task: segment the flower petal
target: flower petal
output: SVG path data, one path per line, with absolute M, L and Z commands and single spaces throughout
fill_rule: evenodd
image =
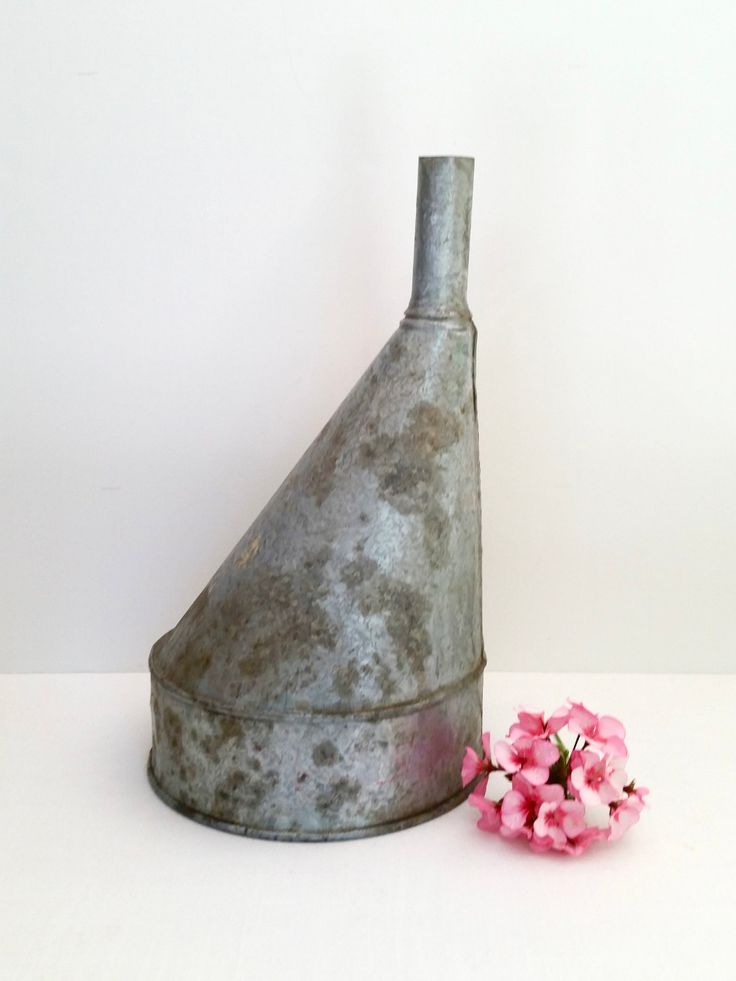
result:
M 565 834 L 569 838 L 574 838 L 580 835 L 584 831 L 586 826 L 585 817 L 585 810 L 583 805 L 576 801 L 564 801 L 558 805 L 560 817 L 560 825 Z
M 549 733 L 552 734 L 556 733 L 566 725 L 569 719 L 570 711 L 567 706 L 561 706 L 552 713 L 547 722 L 546 728 Z
M 495 753 L 498 764 L 506 771 L 512 773 L 517 772 L 520 768 L 520 763 L 514 750 L 508 743 L 500 741 L 495 744 Z
M 569 781 L 573 788 L 578 792 L 585 784 L 585 768 L 581 765 L 573 768 L 570 773 Z
M 581 855 L 593 842 L 607 838 L 607 830 L 594 827 L 587 827 L 584 831 L 573 840 L 567 843 L 564 849 L 565 852 L 572 855 Z
M 521 773 L 531 785 L 536 786 L 542 785 L 546 783 L 549 777 L 549 768 L 541 766 L 536 766 L 532 764 L 526 764 L 521 768 Z
M 489 779 L 489 775 L 485 775 L 475 785 L 473 793 L 483 797 L 485 796 Z
M 544 731 L 544 720 L 543 713 L 524 709 L 518 711 L 518 718 L 520 726 L 530 735 L 537 736 L 541 736 Z
M 502 823 L 499 830 L 501 835 L 506 838 L 513 838 L 522 836 L 530 838 L 532 834 L 531 829 L 524 825 L 518 828 L 512 828 Z
M 533 824 L 533 833 L 536 838 L 543 838 L 548 837 L 548 831 L 545 819 L 540 809 L 540 812 Z
M 525 824 L 529 807 L 529 802 L 522 794 L 514 790 L 510 790 L 504 797 L 501 803 L 501 818 L 502 824 L 510 830 L 517 830 Z
M 595 789 L 584 783 L 580 788 L 576 788 L 579 799 L 584 805 L 593 807 L 602 803 L 606 803 Z
M 544 739 L 534 739 L 531 748 L 531 757 L 536 765 L 548 767 L 554 764 L 559 758 L 560 754 L 559 749 L 548 740 Z
M 598 737 L 603 740 L 607 740 L 614 736 L 624 741 L 625 737 L 625 729 L 622 723 L 614 717 L 606 715 L 601 715 L 598 721 Z
M 571 702 L 570 714 L 568 724 L 569 730 L 577 735 L 585 735 L 594 732 L 598 721 L 598 716 L 594 713 L 590 711 L 581 703 Z
M 649 805 L 648 802 L 644 799 L 650 792 L 648 788 L 644 787 L 634 788 L 634 790 L 629 796 L 629 803 L 634 806 L 638 806 L 640 810 Z M 638 805 L 634 804 L 638 801 Z
M 616 840 L 622 836 L 628 829 L 638 822 L 639 818 L 639 809 L 629 806 L 627 802 L 617 807 L 612 813 L 608 836 L 610 840 Z
M 531 838 L 529 843 L 532 850 L 536 852 L 545 852 L 550 850 L 554 844 L 552 839 L 548 836 L 541 837 L 535 834 Z
M 628 750 L 623 740 L 615 735 L 605 740 L 601 745 L 605 752 L 611 756 L 620 758 L 625 760 L 628 756 Z
M 565 796 L 564 790 L 562 786 L 558 784 L 549 784 L 545 783 L 535 788 L 537 799 L 541 802 L 546 802 L 557 803 L 563 800 Z
M 500 827 L 501 822 L 499 806 L 497 802 L 489 800 L 476 794 L 471 794 L 468 798 L 469 803 L 480 811 L 481 815 L 477 823 L 477 827 L 483 831 L 493 832 L 497 831 Z
M 513 790 L 519 793 L 525 798 L 530 801 L 535 801 L 537 798 L 536 788 L 520 773 L 518 773 L 513 776 L 511 784 Z
M 497 832 L 500 828 L 500 819 L 496 813 L 497 812 L 489 812 L 481 815 L 481 816 L 476 823 L 476 825 L 480 830 L 492 833 Z
M 610 804 L 620 799 L 623 793 L 608 780 L 603 780 L 597 788 L 597 797 L 601 804 Z M 581 794 L 581 799 L 584 799 Z M 587 789 L 592 790 L 592 788 Z
M 479 756 L 472 747 L 466 747 L 465 753 L 462 764 L 461 777 L 463 786 L 469 785 L 483 769 Z

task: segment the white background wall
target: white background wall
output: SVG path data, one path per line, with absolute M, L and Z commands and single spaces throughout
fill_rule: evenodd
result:
M 417 155 L 459 153 L 477 157 L 469 297 L 479 330 L 479 391 L 484 504 L 485 631 L 490 665 L 507 669 L 730 671 L 736 648 L 736 58 L 736 9 L 731 2 L 466 2 L 256 2 L 4 0 L 0 28 L 2 415 L 0 670 L 143 670 L 151 642 L 176 621 L 396 325 L 409 297 Z

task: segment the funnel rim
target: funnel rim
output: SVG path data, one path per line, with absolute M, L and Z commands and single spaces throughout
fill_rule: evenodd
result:
M 449 161 L 468 162 L 475 163 L 475 157 L 461 154 L 432 154 L 430 155 L 420 155 L 418 159 L 421 161 Z
M 179 801 L 164 790 L 153 772 L 152 751 L 148 754 L 147 775 L 150 786 L 159 799 L 174 811 L 204 826 L 243 837 L 275 841 L 311 843 L 352 840 L 378 836 L 410 828 L 429 821 L 446 813 L 463 803 L 474 788 L 475 781 L 461 788 L 461 790 L 428 809 L 402 818 L 366 826 L 341 829 L 327 832 L 321 831 L 280 831 L 235 823 L 216 818 Z

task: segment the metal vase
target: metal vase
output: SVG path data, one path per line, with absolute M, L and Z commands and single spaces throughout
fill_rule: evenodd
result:
M 476 333 L 466 299 L 473 172 L 472 158 L 436 157 L 419 160 L 413 289 L 406 315 L 378 356 L 177 625 L 154 645 L 150 657 L 153 740 L 148 777 L 164 802 L 200 822 L 240 834 L 274 839 L 323 840 L 369 836 L 408 827 L 445 812 L 465 798 L 459 773 L 465 745 L 479 746 L 483 666 L 479 471 L 475 376 Z

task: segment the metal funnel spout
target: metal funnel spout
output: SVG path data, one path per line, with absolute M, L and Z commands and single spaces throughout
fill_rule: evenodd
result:
M 466 298 L 474 168 L 474 159 L 465 157 L 425 157 L 419 159 L 413 281 L 411 298 L 406 317 L 434 319 L 471 318 Z
M 483 656 L 481 624 L 479 464 L 474 382 L 476 333 L 465 300 L 473 168 L 470 158 L 420 159 L 413 293 L 406 318 L 176 626 L 155 644 L 150 655 L 153 744 L 149 765 L 150 782 L 165 802 L 198 821 L 240 834 L 288 840 L 323 840 L 364 836 L 405 828 L 443 812 L 464 798 L 459 773 L 465 744 L 479 745 Z

